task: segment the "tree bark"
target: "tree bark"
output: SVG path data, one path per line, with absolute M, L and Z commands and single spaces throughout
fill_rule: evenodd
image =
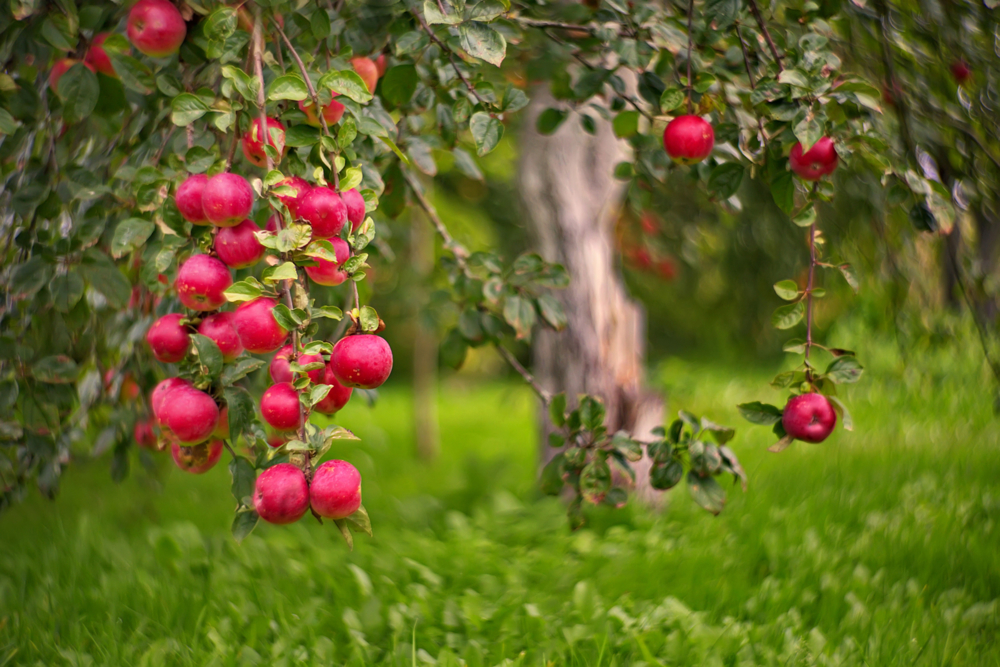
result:
M 651 429 L 662 423 L 663 407 L 660 397 L 644 389 L 645 315 L 641 306 L 628 298 L 615 259 L 614 226 L 625 185 L 612 177 L 615 165 L 628 157 L 627 144 L 614 136 L 609 122 L 598 122 L 598 130 L 592 137 L 583 130 L 575 112 L 550 137 L 539 134 L 535 128 L 538 115 L 547 108 L 559 105 L 545 88 L 533 90 L 520 143 L 519 189 L 536 247 L 545 260 L 565 265 L 570 278 L 569 287 L 556 293 L 565 307 L 568 324 L 563 332 L 540 331 L 533 343 L 534 371 L 543 386 L 554 392 L 565 391 L 572 407 L 579 393 L 601 396 L 607 409 L 608 430 L 628 429 L 639 439 L 649 439 Z M 634 464 L 639 482 L 636 491 L 641 500 L 654 503 L 659 494 L 647 485 L 649 459 Z M 545 415 L 541 415 L 541 456 L 543 464 L 558 452 L 547 446 L 550 426 Z

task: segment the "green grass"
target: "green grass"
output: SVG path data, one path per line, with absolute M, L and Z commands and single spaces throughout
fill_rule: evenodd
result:
M 928 352 L 920 369 L 901 370 L 891 347 L 872 344 L 870 372 L 846 394 L 857 426 L 820 446 L 797 444 L 780 455 L 767 454 L 768 430 L 740 422 L 733 406 L 744 400 L 780 400 L 761 371 L 667 363 L 657 374 L 673 411 L 682 406 L 739 428 L 736 448 L 751 478 L 747 493 L 733 487 L 725 512 L 716 519 L 692 505 L 683 487 L 670 494 L 660 515 L 633 508 L 592 512 L 589 528 L 570 534 L 559 502 L 534 494 L 534 406 L 531 396 L 516 386 L 448 383 L 441 396 L 442 457 L 430 466 L 413 460 L 412 404 L 402 387 L 387 391 L 375 410 L 353 405 L 340 420 L 365 440 L 335 453 L 358 464 L 376 534 L 349 553 L 334 529 L 307 519 L 291 527 L 262 526 L 240 547 L 227 535 L 232 502 L 224 466 L 197 478 L 163 467 L 162 475 L 136 471 L 121 487 L 110 484 L 103 464 L 70 469 L 61 498 L 53 504 L 34 498 L 0 518 L 0 665 L 291 665 L 362 664 L 423 665 L 1000 665 L 1000 445 L 986 376 L 975 361 L 975 350 Z

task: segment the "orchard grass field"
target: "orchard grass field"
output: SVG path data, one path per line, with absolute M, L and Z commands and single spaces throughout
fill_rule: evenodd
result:
M 239 547 L 229 535 L 232 505 L 223 464 L 204 477 L 186 476 L 164 463 L 159 477 L 137 468 L 120 488 L 110 483 L 104 463 L 72 469 L 55 504 L 35 498 L 0 518 L 0 665 L 704 665 L 999 665 L 1000 659 L 1000 445 L 987 376 L 975 348 L 911 349 L 905 370 L 892 343 L 871 344 L 867 376 L 847 394 L 856 426 L 853 434 L 840 430 L 823 446 L 797 444 L 779 456 L 768 454 L 769 430 L 739 421 L 734 405 L 747 399 L 780 400 L 765 386 L 771 370 L 673 361 L 653 372 L 673 410 L 683 407 L 739 428 L 735 447 L 751 479 L 747 493 L 728 485 L 730 502 L 718 518 L 696 508 L 680 485 L 659 515 L 635 508 L 593 512 L 585 530 L 569 533 L 561 503 L 534 492 L 534 401 L 528 391 L 515 384 L 480 384 L 457 375 L 441 391 L 442 455 L 431 465 L 413 460 L 411 397 L 403 385 L 387 387 L 375 409 L 351 404 L 338 421 L 361 435 L 363 443 L 339 452 L 359 464 L 376 539 L 359 538 L 350 554 L 332 525 L 262 526 Z

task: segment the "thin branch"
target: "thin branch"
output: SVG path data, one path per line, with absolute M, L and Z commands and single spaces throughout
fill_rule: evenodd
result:
M 441 237 L 445 249 L 452 253 L 459 268 L 467 277 L 474 277 L 467 263 L 468 252 L 462 245 L 456 242 L 435 210 L 421 190 L 419 182 L 405 167 L 402 172 L 418 203 Z
M 152 165 L 157 165 L 159 162 L 165 149 L 171 140 L 176 129 L 176 125 L 170 128 L 170 129 L 159 148 L 154 155 L 152 161 Z
M 816 225 L 814 222 L 809 229 L 809 241 L 810 261 L 807 286 L 806 291 L 806 313 L 807 321 L 806 342 L 804 355 L 807 363 L 810 355 L 810 350 L 813 345 L 812 338 L 813 310 L 813 299 L 814 277 L 816 262 L 816 250 L 815 245 Z
M 545 406 L 548 406 L 552 399 L 552 394 L 542 387 L 538 381 L 516 358 L 510 351 L 498 343 L 495 347 L 502 358 L 516 371 L 521 375 L 523 379 L 527 382 L 542 401 Z
M 252 36 L 252 45 L 255 74 L 258 80 L 257 103 L 259 110 L 258 121 L 260 125 L 259 131 L 262 135 L 262 149 L 264 151 L 266 166 L 269 173 L 274 167 L 273 161 L 266 149 L 266 145 L 273 145 L 270 135 L 266 110 L 265 82 L 263 72 L 263 55 L 264 47 L 261 8 L 255 7 L 255 19 Z M 251 122 L 251 135 L 254 130 Z
M 748 0 L 749 8 L 763 35 L 774 59 L 779 72 L 783 71 L 781 58 L 757 4 L 755 0 Z
M 525 17 L 512 17 L 508 16 L 507 19 L 527 27 L 542 29 L 552 29 L 577 32 L 584 32 L 594 35 L 598 32 L 599 27 L 591 24 L 574 24 L 555 21 L 533 19 Z M 623 29 L 618 31 L 618 36 L 623 37 L 635 37 L 635 34 Z
M 693 114 L 693 103 L 691 95 L 693 83 L 692 80 L 692 62 L 691 64 L 693 45 L 693 29 L 692 29 L 694 9 L 694 0 L 689 0 L 687 29 L 688 33 L 687 64 L 687 102 L 688 114 Z
M 453 52 L 440 40 L 427 23 L 423 16 L 415 10 L 411 10 L 411 12 L 420 24 L 423 31 L 427 34 L 431 41 L 440 47 L 448 56 L 455 73 L 472 95 L 476 98 L 479 103 L 488 109 L 489 105 L 481 96 L 472 84 L 465 76 L 460 69 L 455 59 Z
M 749 85 L 752 91 L 755 89 L 755 83 L 754 78 L 749 60 L 749 57 L 745 42 L 742 36 L 739 22 L 737 22 L 735 27 L 742 51 L 745 67 L 748 75 Z

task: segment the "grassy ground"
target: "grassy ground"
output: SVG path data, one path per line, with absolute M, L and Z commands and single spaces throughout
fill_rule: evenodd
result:
M 389 390 L 374 410 L 352 405 L 340 421 L 365 438 L 361 446 L 334 452 L 358 464 L 377 536 L 348 552 L 333 528 L 305 520 L 289 528 L 262 526 L 240 547 L 227 535 L 232 503 L 224 465 L 200 478 L 164 468 L 161 480 L 140 472 L 118 488 L 107 482 L 104 467 L 73 469 L 56 504 L 35 499 L 0 518 L 0 665 L 308 665 L 331 664 L 453 665 L 999 665 L 1000 653 L 1000 453 L 987 376 L 972 369 L 975 351 L 928 353 L 919 370 L 903 371 L 887 346 L 863 381 L 848 393 L 856 427 L 821 446 L 796 445 L 779 456 L 767 454 L 768 431 L 739 421 L 733 406 L 743 400 L 780 400 L 764 373 L 670 363 L 657 372 L 673 410 L 684 407 L 740 428 L 735 447 L 751 477 L 749 491 L 731 490 L 728 506 L 718 519 L 695 508 L 682 487 L 658 516 L 634 508 L 594 513 L 589 528 L 569 534 L 559 502 L 533 493 L 533 399 L 519 387 L 448 384 L 441 397 L 443 455 L 431 466 L 412 459 L 411 402 L 404 390 Z

